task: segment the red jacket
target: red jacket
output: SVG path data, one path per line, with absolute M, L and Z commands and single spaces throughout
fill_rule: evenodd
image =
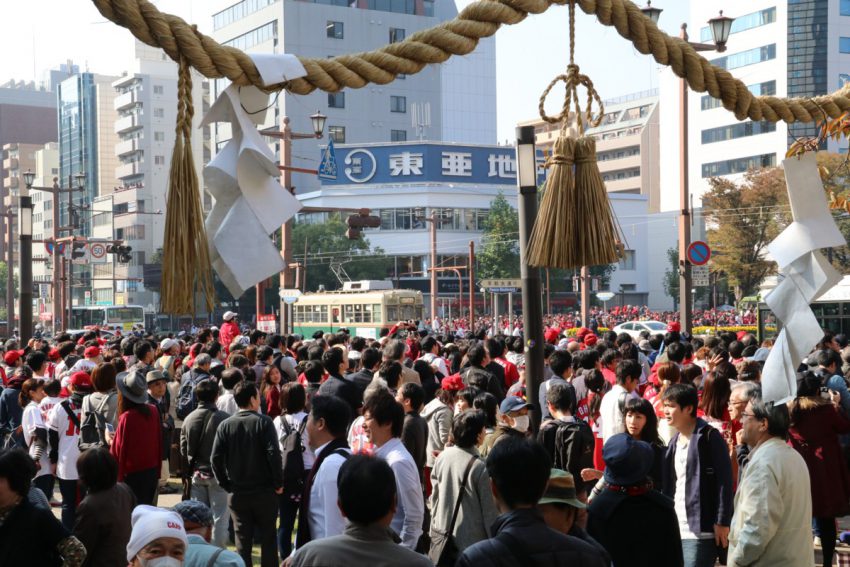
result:
M 219 331 L 219 341 L 222 345 L 227 353 L 229 354 L 229 348 L 234 339 L 240 335 L 240 330 L 238 325 L 232 320 L 231 321 L 227 321 L 222 324 Z
M 146 417 L 138 409 L 132 409 L 121 414 L 113 442 L 110 451 L 118 463 L 118 482 L 124 481 L 127 474 L 156 468 L 159 476 L 162 457 L 162 441 L 161 422 L 157 408 L 150 404 L 146 404 L 150 411 Z

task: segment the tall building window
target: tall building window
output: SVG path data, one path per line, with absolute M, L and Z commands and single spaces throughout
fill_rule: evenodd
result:
M 155 118 L 164 118 L 164 109 L 162 108 L 154 108 L 154 112 L 153 114 Z
M 731 125 L 707 129 L 702 131 L 702 144 L 707 144 L 768 133 L 776 131 L 776 123 L 764 121 L 762 122 L 748 122 L 736 123 Z
M 243 50 L 243 51 L 261 43 L 272 40 L 276 46 L 277 36 L 277 19 L 260 27 L 233 38 L 223 43 L 223 44 Z
M 155 158 L 155 165 L 164 165 L 165 163 L 165 157 L 163 156 L 154 156 Z
M 391 96 L 391 112 L 402 113 L 406 113 L 406 96 Z
M 843 16 L 850 16 L 850 0 L 840 0 L 840 15 Z
M 345 92 L 338 92 L 336 93 L 328 93 L 328 108 L 345 108 Z
M 407 141 L 407 130 L 400 130 L 393 129 L 391 132 L 391 142 L 402 142 Z
M 625 250 L 623 257 L 619 259 L 618 266 L 618 270 L 635 270 L 635 250 Z
M 329 137 L 333 142 L 341 144 L 341 143 L 345 143 L 345 127 L 341 126 L 328 126 L 328 131 Z
M 850 53 L 850 37 L 840 37 L 839 45 L 839 49 L 841 53 Z
M 702 178 L 743 173 L 751 169 L 766 167 L 774 167 L 776 164 L 776 153 L 741 158 L 702 164 Z
M 327 37 L 335 39 L 344 39 L 344 26 L 343 22 L 327 21 Z
M 734 69 L 774 59 L 776 58 L 776 44 L 770 44 L 715 59 L 710 62 L 715 65 L 728 70 Z
M 406 35 L 405 29 L 399 28 L 394 28 L 390 27 L 389 30 L 389 43 L 395 43 L 403 41 L 405 39 Z
M 166 133 L 158 131 L 154 132 L 154 140 L 157 142 L 164 142 L 165 138 L 165 134 Z
M 162 95 L 164 92 L 164 87 L 161 85 L 154 85 L 153 88 L 153 93 L 156 95 Z

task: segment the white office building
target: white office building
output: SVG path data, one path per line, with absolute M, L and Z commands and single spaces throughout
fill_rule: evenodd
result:
M 415 75 L 401 76 L 388 85 L 371 84 L 361 89 L 346 89 L 338 93 L 314 92 L 305 96 L 281 93 L 273 113 L 269 111 L 266 126 L 281 126 L 282 117 L 287 116 L 294 132 L 312 132 L 309 116 L 319 110 L 328 117 L 325 133 L 337 144 L 397 142 L 427 140 L 481 144 L 494 144 L 496 140 L 495 39 L 489 38 L 481 41 L 475 51 L 466 57 L 455 57 L 441 65 L 429 65 Z M 213 15 L 213 37 L 218 41 L 252 53 L 285 53 L 308 57 L 322 58 L 373 50 L 454 17 L 458 12 L 453 0 L 323 0 L 314 2 L 299 0 L 243 0 Z M 306 168 L 318 167 L 319 141 L 305 140 L 293 144 L 293 165 Z M 315 176 L 295 173 L 292 182 L 298 193 L 318 189 L 319 183 Z M 220 126 L 213 136 L 219 148 L 229 137 L 229 130 Z M 227 81 L 215 81 L 215 96 L 227 85 Z
M 161 51 L 136 41 L 136 61 L 130 71 L 111 83 L 115 93 L 114 108 L 118 115 L 113 129 L 117 139 L 112 151 L 119 164 L 112 170 L 114 183 L 108 190 L 101 188 L 99 197 L 93 204 L 93 222 L 92 237 L 120 241 L 132 248 L 132 261 L 128 264 L 117 263 L 111 254 L 104 263 L 93 264 L 91 303 L 97 304 L 142 305 L 149 312 L 155 311 L 159 300 L 155 293 L 144 286 L 144 268 L 163 247 L 166 204 L 171 158 L 174 143 L 177 105 L 177 65 Z M 192 142 L 195 164 L 201 180 L 203 166 L 210 158 L 208 130 L 194 127 Z M 208 106 L 208 84 L 198 75 L 193 75 L 193 99 L 197 126 Z M 204 195 L 205 210 L 210 208 L 210 199 Z
M 753 94 L 786 97 L 803 97 L 826 94 L 837 89 L 850 79 L 850 1 L 802 0 L 798 1 L 758 0 L 737 3 L 726 0 L 691 0 L 689 30 L 691 41 L 713 43 L 707 21 L 723 10 L 724 15 L 735 18 L 725 53 L 702 52 L 706 58 L 728 70 L 747 85 Z M 716 176 L 738 179 L 749 169 L 780 164 L 790 143 L 796 138 L 815 135 L 815 124 L 789 125 L 782 123 L 739 121 L 716 100 L 704 93 L 689 92 L 689 184 L 695 208 L 701 206 L 701 196 L 708 188 L 708 178 Z M 661 190 L 661 210 L 679 210 L 679 79 L 666 67 L 661 73 L 661 169 L 664 173 Z M 828 150 L 839 151 L 838 142 L 829 142 Z

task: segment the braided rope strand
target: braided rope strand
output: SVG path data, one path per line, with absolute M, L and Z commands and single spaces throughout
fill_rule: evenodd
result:
M 473 51 L 481 38 L 490 37 L 503 25 L 514 25 L 525 19 L 527 15 L 544 13 L 552 4 L 564 4 L 565 0 L 478 0 L 464 8 L 455 19 L 415 33 L 401 42 L 387 45 L 374 51 L 326 59 L 300 58 L 308 76 L 288 82 L 264 87 L 258 71 L 249 56 L 240 50 L 219 44 L 178 17 L 160 12 L 149 0 L 91 0 L 104 17 L 128 29 L 142 42 L 163 49 L 175 62 L 184 56 L 196 70 L 208 78 L 227 78 L 237 85 L 254 85 L 270 92 L 285 89 L 295 94 L 307 94 L 317 89 L 334 93 L 344 88 L 361 88 L 370 83 L 387 84 L 399 74 L 415 74 L 429 64 L 442 63 L 453 55 L 465 55 Z M 574 0 L 586 14 L 595 16 L 601 24 L 613 27 L 641 53 L 651 55 L 658 63 L 668 66 L 696 92 L 706 92 L 717 99 L 740 120 L 799 122 L 810 122 L 823 119 L 825 114 L 835 119 L 850 110 L 850 85 L 830 94 L 812 98 L 755 97 L 743 83 L 726 70 L 713 65 L 681 39 L 664 34 L 631 0 Z

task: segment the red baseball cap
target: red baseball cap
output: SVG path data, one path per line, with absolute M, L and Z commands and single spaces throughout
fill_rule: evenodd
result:
M 583 341 L 586 346 L 593 346 L 597 344 L 598 338 L 596 335 L 591 333 L 584 336 L 584 340 Z
M 668 332 L 681 332 L 681 326 L 679 322 L 674 321 L 669 323 L 668 322 L 667 331 Z
M 463 390 L 465 386 L 461 377 L 460 374 L 454 374 L 449 376 L 442 379 L 441 384 L 441 389 L 448 391 L 458 391 Z
M 4 358 L 4 362 L 8 365 L 12 365 L 16 363 L 20 358 L 24 356 L 25 351 L 21 350 L 12 350 L 5 353 Z
M 101 348 L 94 346 L 90 346 L 85 349 L 84 354 L 85 358 L 93 358 L 99 356 L 101 353 Z
M 72 373 L 70 377 L 68 383 L 76 388 L 92 388 L 91 376 L 87 373 L 82 371 Z
M 545 341 L 549 343 L 554 344 L 557 342 L 559 334 L 558 330 L 554 329 L 550 327 L 545 330 L 544 337 Z
M 56 361 L 61 359 L 60 354 L 58 349 L 56 348 L 51 348 L 48 354 L 48 358 L 52 361 Z

